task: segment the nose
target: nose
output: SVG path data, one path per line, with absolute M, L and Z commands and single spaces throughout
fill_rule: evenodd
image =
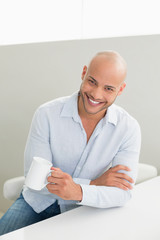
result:
M 91 90 L 93 91 L 90 92 L 90 96 L 91 96 L 93 100 L 98 101 L 102 101 L 103 97 L 103 92 L 101 88 L 99 87 L 96 88 Z

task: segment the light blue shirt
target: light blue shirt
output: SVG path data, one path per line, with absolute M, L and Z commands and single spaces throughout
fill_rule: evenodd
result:
M 71 96 L 56 99 L 41 106 L 36 111 L 32 121 L 31 127 L 26 146 L 25 153 L 25 177 L 27 174 L 34 156 L 42 157 L 52 162 L 53 166 L 57 167 L 71 175 L 76 183 L 81 185 L 83 194 L 83 198 L 81 202 L 64 200 L 55 195 L 50 193 L 46 188 L 40 191 L 33 191 L 24 186 L 23 195 L 28 204 L 38 213 L 42 211 L 54 203 L 57 199 L 62 212 L 83 205 L 101 208 L 106 208 L 122 206 L 131 198 L 131 190 L 126 191 L 116 187 L 99 186 L 89 185 L 91 180 L 95 179 L 108 169 L 110 166 L 114 166 L 121 164 L 129 167 L 132 171 L 121 171 L 132 177 L 134 181 L 136 180 L 141 140 L 140 127 L 136 120 L 132 117 L 122 108 L 114 104 L 108 108 L 107 113 L 103 119 L 98 123 L 87 144 L 87 136 L 78 113 L 78 93 L 76 92 Z

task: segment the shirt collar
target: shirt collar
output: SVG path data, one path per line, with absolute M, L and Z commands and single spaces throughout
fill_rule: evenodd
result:
M 78 112 L 78 97 L 79 93 L 78 91 L 74 93 L 68 98 L 64 105 L 61 113 L 61 117 L 72 117 L 76 122 L 80 122 L 80 118 Z M 103 127 L 108 122 L 112 124 L 117 125 L 117 117 L 115 105 L 116 104 L 112 104 L 107 110 L 107 112 L 104 118 L 103 119 Z
M 106 122 L 108 122 L 115 125 L 116 127 L 117 123 L 117 116 L 115 104 L 113 104 L 108 108 L 107 113 L 105 117 L 106 117 Z
M 77 123 L 78 121 L 79 123 L 80 119 L 78 112 L 78 91 L 74 93 L 68 98 L 68 99 L 65 103 L 64 105 L 61 113 L 61 117 L 72 117 Z

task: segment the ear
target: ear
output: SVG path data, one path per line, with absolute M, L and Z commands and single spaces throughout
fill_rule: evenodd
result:
M 83 68 L 82 75 L 81 76 L 82 81 L 83 80 L 87 71 L 87 67 L 86 64 Z
M 125 82 L 123 83 L 122 84 L 118 93 L 118 96 L 121 95 L 125 87 L 126 87 L 126 83 Z

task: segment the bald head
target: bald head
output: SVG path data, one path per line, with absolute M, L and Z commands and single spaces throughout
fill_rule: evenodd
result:
M 114 65 L 115 69 L 115 72 L 116 70 L 118 74 L 122 76 L 122 78 L 123 82 L 126 76 L 127 70 L 127 65 L 125 61 L 119 53 L 115 51 L 106 51 L 104 52 L 100 52 L 95 55 L 90 62 L 88 67 L 88 71 L 91 67 L 95 67 L 96 65 L 103 64 L 108 63 L 106 64 Z
M 93 115 L 98 119 L 101 119 L 104 115 L 109 106 L 111 106 L 115 100 L 123 91 L 126 85 L 124 81 L 126 74 L 126 64 L 124 60 L 117 52 L 112 51 L 102 52 L 96 54 L 92 59 L 88 67 L 84 65 L 81 77 L 82 79 L 82 83 L 80 88 L 79 107 L 81 113 L 86 114 L 85 113 Z

